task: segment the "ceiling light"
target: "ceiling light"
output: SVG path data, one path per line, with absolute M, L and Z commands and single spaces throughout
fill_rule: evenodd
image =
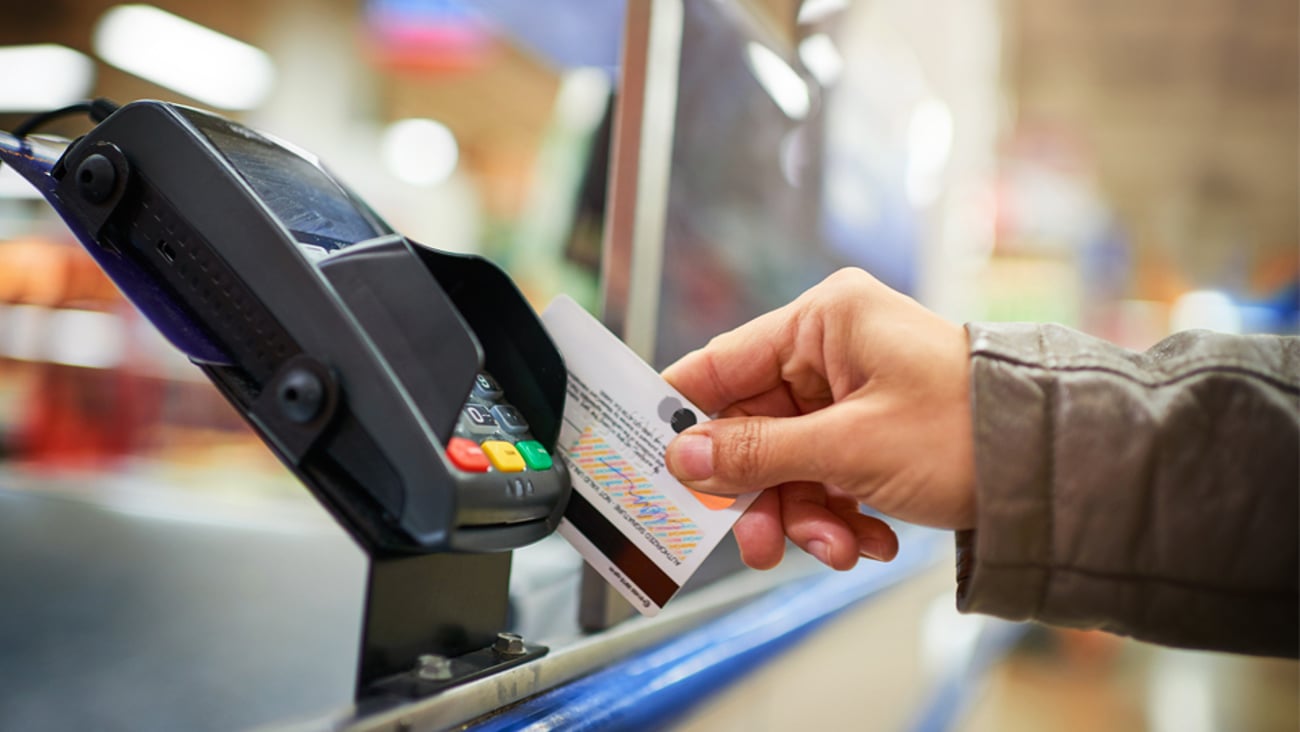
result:
M 224 109 L 250 109 L 261 103 L 269 93 L 274 82 L 275 70 L 269 55 L 257 48 L 180 17 L 148 5 L 120 5 L 109 10 L 100 19 L 94 33 L 94 49 L 107 62 L 147 80 L 181 93 L 205 104 Z
M 0 47 L 0 111 L 37 112 L 59 108 L 87 98 L 92 90 L 95 74 L 94 63 L 91 58 L 70 48 L 53 44 L 28 45 Z
M 819 33 L 805 38 L 799 45 L 799 55 L 802 62 L 822 86 L 831 86 L 839 77 L 843 68 L 843 59 L 835 45 L 828 35 Z
M 820 22 L 834 14 L 844 10 L 848 7 L 848 0 L 805 0 L 800 7 L 797 16 L 797 24 L 804 25 Z
M 383 135 L 382 152 L 384 162 L 393 175 L 404 182 L 419 186 L 431 186 L 446 180 L 456 168 L 458 161 L 458 146 L 454 135 L 446 126 L 434 120 L 421 118 L 410 118 L 397 121 L 390 125 Z
M 747 60 L 751 70 L 758 82 L 778 106 L 792 119 L 801 120 L 805 118 L 811 106 L 809 90 L 806 83 L 783 59 L 770 49 L 758 43 L 750 41 L 747 45 Z

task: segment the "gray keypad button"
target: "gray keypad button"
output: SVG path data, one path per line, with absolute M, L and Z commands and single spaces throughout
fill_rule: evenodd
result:
M 499 384 L 489 375 L 485 373 L 479 373 L 475 379 L 472 391 L 473 395 L 489 400 L 500 398 L 503 392 Z
M 462 423 L 469 432 L 476 434 L 489 434 L 497 431 L 498 425 L 491 412 L 484 406 L 470 404 L 464 408 L 462 416 Z
M 491 408 L 492 413 L 503 430 L 514 435 L 525 433 L 529 430 L 529 425 L 517 409 L 511 405 L 501 404 Z

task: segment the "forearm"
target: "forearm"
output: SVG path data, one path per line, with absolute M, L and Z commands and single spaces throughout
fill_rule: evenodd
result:
M 1028 325 L 971 325 L 970 332 L 977 475 L 977 530 L 959 537 L 962 562 L 957 596 L 960 609 L 1076 627 L 1095 627 L 1173 645 L 1293 656 L 1297 654 L 1300 484 L 1300 341 L 1273 337 L 1236 338 L 1203 333 L 1178 335 L 1139 355 L 1059 327 Z

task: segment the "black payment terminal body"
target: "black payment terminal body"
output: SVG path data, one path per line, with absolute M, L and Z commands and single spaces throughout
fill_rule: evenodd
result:
M 507 550 L 537 540 L 555 529 L 569 494 L 569 478 L 562 461 L 553 458 L 565 399 L 566 372 L 560 356 L 531 308 L 505 273 L 481 257 L 437 251 L 402 238 L 312 157 L 280 141 L 209 113 L 169 103 L 145 101 L 122 106 L 67 149 L 50 172 L 54 190 L 48 196 L 104 269 L 155 325 L 202 369 L 288 466 L 368 551 L 380 554 Z

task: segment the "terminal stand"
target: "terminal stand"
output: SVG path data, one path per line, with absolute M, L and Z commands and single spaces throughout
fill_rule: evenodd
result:
M 548 648 L 525 643 L 521 637 L 504 631 L 509 620 L 509 580 L 511 552 L 483 554 L 448 553 L 407 556 L 370 556 L 357 675 L 356 700 L 360 702 L 381 697 L 420 698 L 544 655 Z

